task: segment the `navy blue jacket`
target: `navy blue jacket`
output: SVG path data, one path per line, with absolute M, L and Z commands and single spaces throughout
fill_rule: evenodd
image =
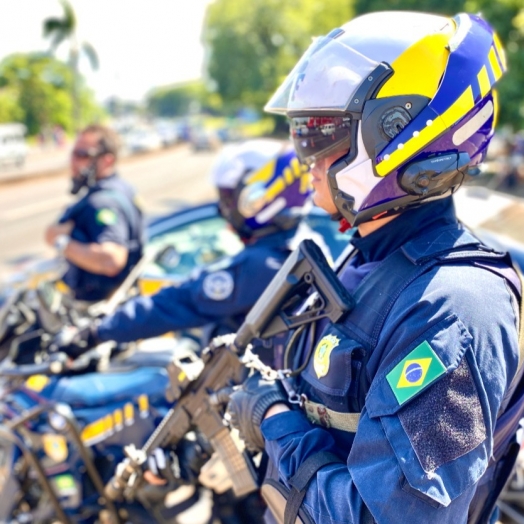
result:
M 275 233 L 258 239 L 254 243 L 246 245 L 245 249 L 233 257 L 227 258 L 197 271 L 197 274 L 177 287 L 166 287 L 153 296 L 141 297 L 128 301 L 113 314 L 103 318 L 98 328 L 98 336 L 103 341 L 113 340 L 119 342 L 127 342 L 162 335 L 170 331 L 203 326 L 207 324 L 214 323 L 222 327 L 221 332 L 235 332 L 247 313 L 272 279 L 289 254 L 288 242 L 296 230 Z
M 318 471 L 306 493 L 304 508 L 316 523 L 426 523 L 453 524 L 466 522 L 470 503 L 493 450 L 493 428 L 518 365 L 518 339 L 515 297 L 504 278 L 475 264 L 451 263 L 434 267 L 417 278 L 400 293 L 385 320 L 369 360 L 362 360 L 361 348 L 345 325 L 325 323 L 314 341 L 303 340 L 294 365 L 302 364 L 312 343 L 314 348 L 309 363 L 301 374 L 296 387 L 311 400 L 341 413 L 362 412 L 356 433 L 314 424 L 299 410 L 278 414 L 264 421 L 261 427 L 270 461 L 268 475 L 289 487 L 288 481 L 307 458 L 322 450 L 338 455 L 342 463 L 325 466 Z M 415 237 L 419 237 L 418 249 L 422 255 L 428 246 L 438 244 L 441 230 L 458 231 L 452 199 L 448 198 L 407 211 L 365 238 L 356 237 L 351 241 L 360 252 L 338 275 L 350 293 L 379 267 L 379 263 Z M 429 363 L 440 362 L 442 370 L 423 369 Z M 409 391 L 417 391 L 418 380 L 423 389 L 411 397 Z M 373 309 L 372 290 L 367 305 Z M 381 286 L 376 285 L 376 295 L 382 294 Z M 364 383 L 365 395 L 358 394 Z M 391 278 L 396 278 L 392 267 Z
M 82 243 L 98 243 L 111 242 L 125 246 L 128 250 L 128 259 L 126 265 L 118 275 L 112 277 L 90 273 L 68 261 L 68 268 L 62 279 L 72 291 L 76 300 L 97 301 L 107 298 L 123 281 L 142 255 L 144 230 L 142 214 L 135 202 L 134 190 L 130 185 L 115 174 L 107 178 L 101 179 L 78 201 L 67 209 L 61 217 L 58 223 L 64 223 L 71 220 L 75 223 L 70 238 Z

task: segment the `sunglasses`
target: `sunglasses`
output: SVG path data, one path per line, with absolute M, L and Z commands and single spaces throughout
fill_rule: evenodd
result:
M 71 152 L 72 156 L 78 159 L 90 159 L 95 158 L 100 155 L 98 151 L 97 151 L 82 149 L 76 149 Z

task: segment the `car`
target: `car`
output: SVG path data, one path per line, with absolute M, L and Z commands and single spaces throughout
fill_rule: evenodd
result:
M 218 136 L 214 131 L 203 128 L 197 128 L 191 130 L 190 137 L 190 143 L 192 148 L 194 152 L 201 151 L 213 151 L 217 150 L 221 143 L 221 142 Z
M 146 127 L 140 127 L 132 129 L 124 135 L 124 142 L 126 150 L 131 154 L 141 153 L 145 152 L 158 150 L 164 146 L 163 140 L 159 133 L 155 129 Z
M 25 125 L 20 123 L 10 123 L 6 124 L 0 124 L 0 164 L 4 165 L 9 164 L 13 164 L 21 168 L 25 163 L 28 152 L 28 148 L 26 143 L 25 136 L 27 130 Z

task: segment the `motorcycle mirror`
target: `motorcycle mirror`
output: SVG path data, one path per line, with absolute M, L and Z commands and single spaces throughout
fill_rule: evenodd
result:
M 63 325 L 59 312 L 61 304 L 61 294 L 54 288 L 53 284 L 46 282 L 38 286 L 36 290 L 36 295 L 38 303 L 37 315 L 41 325 L 47 333 L 54 334 L 59 332 Z
M 175 268 L 179 264 L 181 259 L 181 255 L 173 245 L 168 245 L 157 253 L 154 259 L 155 263 L 160 266 L 164 269 L 171 270 Z

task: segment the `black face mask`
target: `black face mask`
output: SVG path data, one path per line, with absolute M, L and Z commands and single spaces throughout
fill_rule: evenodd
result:
M 70 191 L 71 194 L 76 195 L 84 186 L 89 188 L 94 186 L 96 182 L 96 176 L 97 172 L 96 163 L 96 159 L 94 159 L 89 166 L 85 167 L 79 172 L 78 176 L 73 177 L 72 181 L 72 185 Z

